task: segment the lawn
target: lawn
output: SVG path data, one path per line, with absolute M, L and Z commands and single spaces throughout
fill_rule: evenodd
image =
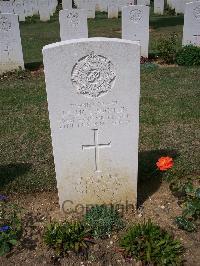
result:
M 196 78 L 200 76 L 200 68 L 168 67 L 151 67 L 147 64 L 142 66 L 141 77 L 140 131 L 140 178 L 144 179 L 150 172 L 152 165 L 159 155 L 175 155 L 176 159 L 176 166 L 173 173 L 179 177 L 196 176 L 200 173 L 199 143 L 200 135 L 199 125 L 200 123 L 200 112 L 199 103 L 200 93 L 199 89 L 200 85 L 200 79 Z M 11 75 L 2 77 L 0 81 L 0 93 L 1 115 L 0 129 L 1 141 L 1 167 L 0 171 L 1 183 L 1 189 L 7 191 L 29 192 L 55 189 L 55 176 L 52 152 L 44 77 L 43 73 L 40 69 L 39 71 L 15 73 Z

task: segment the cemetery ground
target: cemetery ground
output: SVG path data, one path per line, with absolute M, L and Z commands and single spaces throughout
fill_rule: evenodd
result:
M 109 239 L 101 240 L 96 240 L 91 244 L 87 258 L 69 253 L 68 257 L 57 259 L 52 251 L 47 249 L 43 242 L 42 237 L 45 225 L 51 220 L 60 219 L 50 133 L 44 77 L 43 69 L 41 65 L 42 60 L 41 49 L 45 45 L 59 40 L 59 27 L 57 15 L 46 23 L 42 23 L 35 17 L 20 25 L 24 57 L 27 69 L 26 71 L 5 74 L 0 77 L 0 92 L 1 114 L 2 118 L 0 123 L 1 145 L 0 185 L 1 194 L 8 195 L 9 199 L 23 208 L 23 235 L 19 246 L 15 247 L 8 255 L 1 258 L 0 265 L 35 265 L 59 263 L 63 265 L 102 265 L 135 265 L 132 260 L 124 260 L 117 241 L 124 232 L 114 233 Z M 141 69 L 140 133 L 139 156 L 138 207 L 137 212 L 129 210 L 122 215 L 128 226 L 136 222 L 150 219 L 173 234 L 176 238 L 180 239 L 185 248 L 183 257 L 186 265 L 199 265 L 200 257 L 199 251 L 200 245 L 200 236 L 199 231 L 190 233 L 177 228 L 173 218 L 181 214 L 182 209 L 178 202 L 177 196 L 172 193 L 166 178 L 171 177 L 182 182 L 189 178 L 199 186 L 200 168 L 199 144 L 200 136 L 200 110 L 199 106 L 200 68 L 196 67 L 181 67 L 174 65 L 165 65 L 159 64 L 153 58 L 152 63 L 142 64 Z M 154 54 L 156 41 L 162 35 L 166 37 L 175 32 L 181 41 L 183 16 L 174 17 L 166 15 L 164 16 L 151 16 L 150 23 L 150 54 Z M 120 20 L 108 20 L 105 14 L 97 14 L 96 20 L 89 20 L 89 36 L 120 37 Z M 162 174 L 156 170 L 156 162 L 160 156 L 169 156 L 174 158 L 174 166 L 166 173 Z M 68 220 L 79 218 L 81 214 L 67 215 Z

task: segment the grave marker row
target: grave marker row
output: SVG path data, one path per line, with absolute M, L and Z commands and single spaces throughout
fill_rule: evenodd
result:
M 0 1 L 0 13 L 6 13 L 17 14 L 19 17 L 19 21 L 25 21 L 25 17 L 30 17 L 34 15 L 41 14 L 41 20 L 44 21 L 49 20 L 51 15 L 55 12 L 57 4 L 57 0 L 16 0 L 14 1 Z M 46 14 L 49 13 L 48 15 Z

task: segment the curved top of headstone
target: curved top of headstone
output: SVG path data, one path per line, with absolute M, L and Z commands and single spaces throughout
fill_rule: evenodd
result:
M 68 45 L 66 44 L 87 43 L 100 41 L 103 42 L 114 42 L 121 43 L 134 44 L 139 46 L 140 45 L 138 41 L 122 40 L 123 39 L 114 38 L 96 37 L 92 38 L 87 38 L 75 39 L 69 40 L 58 42 L 44 46 L 42 50 L 44 51 L 45 50 L 51 48 L 53 48 Z

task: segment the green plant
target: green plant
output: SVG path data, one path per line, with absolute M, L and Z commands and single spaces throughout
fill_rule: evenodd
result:
M 182 261 L 181 255 L 183 251 L 183 247 L 179 241 L 174 239 L 169 233 L 163 230 L 158 226 L 154 224 L 149 220 L 149 221 L 142 224 L 137 224 L 132 226 L 126 234 L 120 241 L 120 245 L 124 250 L 125 256 L 130 256 L 134 257 L 137 261 L 141 261 L 146 264 L 152 263 L 156 265 L 181 265 Z
M 178 227 L 183 230 L 190 232 L 192 232 L 196 230 L 196 228 L 195 224 L 184 217 L 182 216 L 177 216 L 175 219 L 175 221 Z
M 86 230 L 84 225 L 78 222 L 71 223 L 67 222 L 61 223 L 55 222 L 48 225 L 45 230 L 43 238 L 46 245 L 54 249 L 57 255 L 61 255 L 70 250 L 78 253 L 78 252 L 86 250 L 88 247 L 88 239 L 87 239 L 89 232 Z
M 189 232 L 194 231 L 196 230 L 196 226 L 195 223 L 200 217 L 200 188 L 195 188 L 190 180 L 186 181 L 188 182 L 180 182 L 182 181 L 171 183 L 170 187 L 174 194 L 178 196 L 180 205 L 183 207 L 182 216 L 175 217 L 175 221 L 179 228 L 185 230 Z
M 177 52 L 176 57 L 176 61 L 178 65 L 189 66 L 199 66 L 200 64 L 200 47 L 199 47 L 192 45 L 188 45 L 184 46 Z
M 177 36 L 176 34 L 171 34 L 170 37 L 166 38 L 162 38 L 158 40 L 157 47 L 158 52 L 159 50 L 159 54 L 162 60 L 167 63 L 174 63 L 175 61 L 176 56 L 177 48 L 178 43 Z
M 2 195 L 0 195 L 0 256 L 2 256 L 9 252 L 12 248 L 13 246 L 17 245 L 22 232 L 21 219 L 21 209 L 16 205 L 8 202 L 6 197 Z
M 112 207 L 104 205 L 95 205 L 97 206 L 93 206 L 90 210 L 86 212 L 84 219 L 85 224 L 91 229 L 91 234 L 96 238 L 105 238 L 111 235 L 112 231 L 119 230 L 124 227 L 124 224 L 117 210 L 116 210 Z

